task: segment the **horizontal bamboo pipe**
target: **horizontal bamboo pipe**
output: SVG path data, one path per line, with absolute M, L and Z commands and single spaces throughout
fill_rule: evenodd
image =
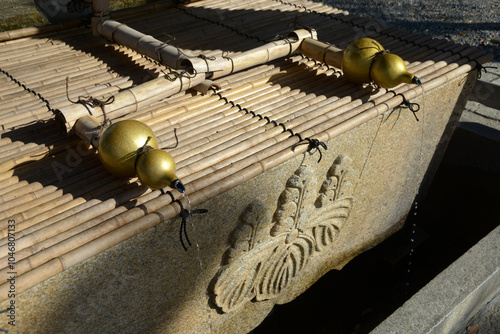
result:
M 304 29 L 300 29 L 291 33 L 289 37 L 290 39 L 279 40 L 239 54 L 227 56 L 227 64 L 226 68 L 218 72 L 214 72 L 211 78 L 214 79 L 257 65 L 264 64 L 276 59 L 285 57 L 291 55 L 297 51 L 305 38 L 317 37 L 314 32 L 310 32 Z
M 191 76 L 179 72 L 175 72 L 171 80 L 163 76 L 121 92 L 115 95 L 113 101 L 104 107 L 104 113 L 101 107 L 89 107 L 78 103 L 56 110 L 56 120 L 64 132 L 69 133 L 78 119 L 89 114 L 89 108 L 93 115 L 103 119 L 105 114 L 114 113 L 114 118 L 135 112 L 144 105 L 148 105 L 152 101 L 158 101 L 164 98 L 192 87 L 202 82 L 206 77 L 202 74 Z
M 296 41 L 284 40 L 273 42 L 258 48 L 250 50 L 239 55 L 223 57 L 198 57 L 171 45 L 165 43 L 149 35 L 146 35 L 119 22 L 111 20 L 108 20 L 98 25 L 98 32 L 107 38 L 117 43 L 124 45 L 165 65 L 175 69 L 183 69 L 187 70 L 191 73 L 208 73 L 207 78 L 213 72 L 212 78 L 216 78 L 251 67 L 268 62 L 272 60 L 290 55 L 298 49 L 300 42 L 305 37 L 316 37 L 305 29 L 300 29 L 293 32 L 289 36 Z
M 181 91 L 195 86 L 201 83 L 205 78 L 205 73 L 200 73 L 191 77 L 178 74 L 178 79 L 168 83 L 164 77 L 158 78 L 116 94 L 113 102 L 105 106 L 106 115 L 113 114 L 113 118 L 135 112 L 143 105 L 147 105 L 147 102 L 157 101 Z M 214 73 L 213 77 L 215 78 L 220 75 L 225 75 L 268 62 L 272 60 L 290 55 L 298 49 L 301 40 L 312 35 L 308 30 L 300 29 L 291 33 L 291 40 L 287 39 L 276 41 L 246 52 L 229 57 L 224 58 L 225 69 Z M 98 107 L 94 108 L 80 104 L 74 104 L 57 110 L 56 120 L 57 120 L 64 132 L 70 132 L 78 119 L 87 115 L 91 110 L 92 114 L 97 110 L 96 115 L 102 119 L 104 115 L 101 108 Z M 144 38 L 145 41 L 150 42 L 150 38 Z

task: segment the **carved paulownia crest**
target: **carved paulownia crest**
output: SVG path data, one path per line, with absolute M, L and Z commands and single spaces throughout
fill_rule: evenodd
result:
M 301 165 L 289 179 L 279 199 L 277 209 L 272 217 L 265 204 L 257 200 L 250 204 L 240 218 L 241 223 L 233 232 L 230 238 L 230 247 L 225 255 L 224 264 L 216 275 L 213 287 L 216 305 L 224 312 L 232 312 L 238 310 L 251 300 L 260 301 L 273 299 L 279 296 L 307 266 L 312 256 L 321 252 L 335 241 L 340 230 L 348 218 L 351 210 L 353 201 L 352 197 L 344 195 L 344 189 L 349 188 L 346 178 L 349 173 L 350 158 L 346 156 L 339 156 L 329 170 L 326 178 L 318 191 L 311 188 L 312 171 L 305 165 Z

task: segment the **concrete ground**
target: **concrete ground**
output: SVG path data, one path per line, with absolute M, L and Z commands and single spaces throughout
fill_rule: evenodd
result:
M 484 65 L 487 72 L 482 74 L 477 84 L 462 116 L 461 122 L 472 122 L 482 124 L 493 129 L 500 130 L 500 62 L 491 62 Z

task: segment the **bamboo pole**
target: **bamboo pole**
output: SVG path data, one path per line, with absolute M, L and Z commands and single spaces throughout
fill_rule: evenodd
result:
M 309 32 L 303 29 L 292 32 L 293 38 L 297 39 L 295 43 L 290 40 L 285 40 L 273 42 L 266 45 L 246 52 L 237 56 L 224 58 L 220 57 L 211 58 L 203 57 L 197 57 L 174 46 L 165 43 L 151 36 L 146 35 L 119 22 L 108 20 L 98 26 L 99 33 L 111 40 L 128 47 L 136 51 L 160 62 L 160 63 L 175 69 L 185 69 L 192 73 L 209 73 L 214 72 L 212 77 L 216 78 L 276 59 L 286 56 L 296 51 L 300 44 L 300 40 L 306 37 L 313 37 Z
M 234 55 L 227 56 L 227 64 L 226 68 L 218 72 L 214 72 L 211 78 L 214 79 L 257 65 L 264 64 L 276 59 L 288 56 L 296 52 L 299 48 L 303 39 L 314 37 L 316 36 L 309 31 L 302 29 L 294 31 L 291 35 L 289 39 L 275 41 L 254 49 Z

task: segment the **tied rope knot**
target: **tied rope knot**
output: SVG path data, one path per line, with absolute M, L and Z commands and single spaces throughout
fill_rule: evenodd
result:
M 314 154 L 315 150 L 319 153 L 319 155 L 318 164 L 322 159 L 322 153 L 321 149 L 323 149 L 327 150 L 327 144 L 317 139 L 307 137 L 303 139 L 300 135 L 299 133 L 295 133 L 294 135 L 298 136 L 300 141 L 300 142 L 295 145 L 294 147 L 301 145 L 308 145 L 307 151 L 311 154 Z
M 187 219 L 191 216 L 197 214 L 204 214 L 208 212 L 208 210 L 206 209 L 197 209 L 191 210 L 185 209 L 181 201 L 177 200 L 180 206 L 181 210 L 179 216 L 181 217 L 181 221 L 179 235 L 180 241 L 185 251 L 187 251 L 187 247 L 184 242 L 184 238 L 186 240 L 189 246 L 193 246 L 192 245 L 188 237 L 187 230 L 186 231 Z
M 420 105 L 417 103 L 411 102 L 401 93 L 395 95 L 401 95 L 403 99 L 402 105 L 406 106 L 413 114 L 417 122 L 419 119 L 416 114 L 420 109 Z
M 78 103 L 84 105 L 88 110 L 91 115 L 92 115 L 92 113 L 89 107 L 90 107 L 94 108 L 99 107 L 103 110 L 103 114 L 106 121 L 106 116 L 104 112 L 104 106 L 110 104 L 114 102 L 115 98 L 114 96 L 110 96 L 109 98 L 104 101 L 93 97 L 91 96 L 78 96 L 78 100 L 76 101 L 68 100 L 73 103 Z
M 66 77 L 66 96 L 68 101 L 75 104 L 81 104 L 86 107 L 90 115 L 93 115 L 90 108 L 100 107 L 103 113 L 104 118 L 103 125 L 107 121 L 107 117 L 105 111 L 105 105 L 108 105 L 114 102 L 115 98 L 114 96 L 110 96 L 109 98 L 104 101 L 93 97 L 94 96 L 78 96 L 78 100 L 75 101 L 69 98 L 69 77 Z
M 98 99 L 91 96 L 78 96 L 78 100 L 75 101 L 70 99 L 69 94 L 69 78 L 67 75 L 66 80 L 66 96 L 68 101 L 74 104 L 82 104 L 87 110 L 92 117 L 93 115 L 91 109 L 92 108 L 100 107 L 104 118 L 101 124 L 87 132 L 87 133 L 91 134 L 91 144 L 94 149 L 97 149 L 97 144 L 98 140 L 105 128 L 109 127 L 111 124 L 111 120 L 107 118 L 105 110 L 105 105 L 108 105 L 114 102 L 115 98 L 114 96 L 110 96 L 109 98 L 104 101 Z
M 202 59 L 206 61 L 208 60 L 213 61 L 217 60 L 216 59 L 216 57 L 214 56 L 207 56 L 203 54 L 199 54 L 201 55 L 198 55 L 198 58 Z
M 195 77 L 198 73 L 197 73 L 196 69 L 193 68 L 193 74 L 190 74 L 188 71 L 184 70 L 176 71 L 172 71 L 169 73 L 165 74 L 165 78 L 170 81 L 172 82 L 178 79 L 181 79 L 181 91 L 182 89 L 182 77 L 190 79 Z
M 482 75 L 482 72 L 487 73 L 488 73 L 487 69 L 497 69 L 497 67 L 495 66 L 485 66 L 481 64 L 476 60 L 475 59 L 476 64 L 476 68 L 478 72 L 477 73 L 477 78 L 480 79 Z

